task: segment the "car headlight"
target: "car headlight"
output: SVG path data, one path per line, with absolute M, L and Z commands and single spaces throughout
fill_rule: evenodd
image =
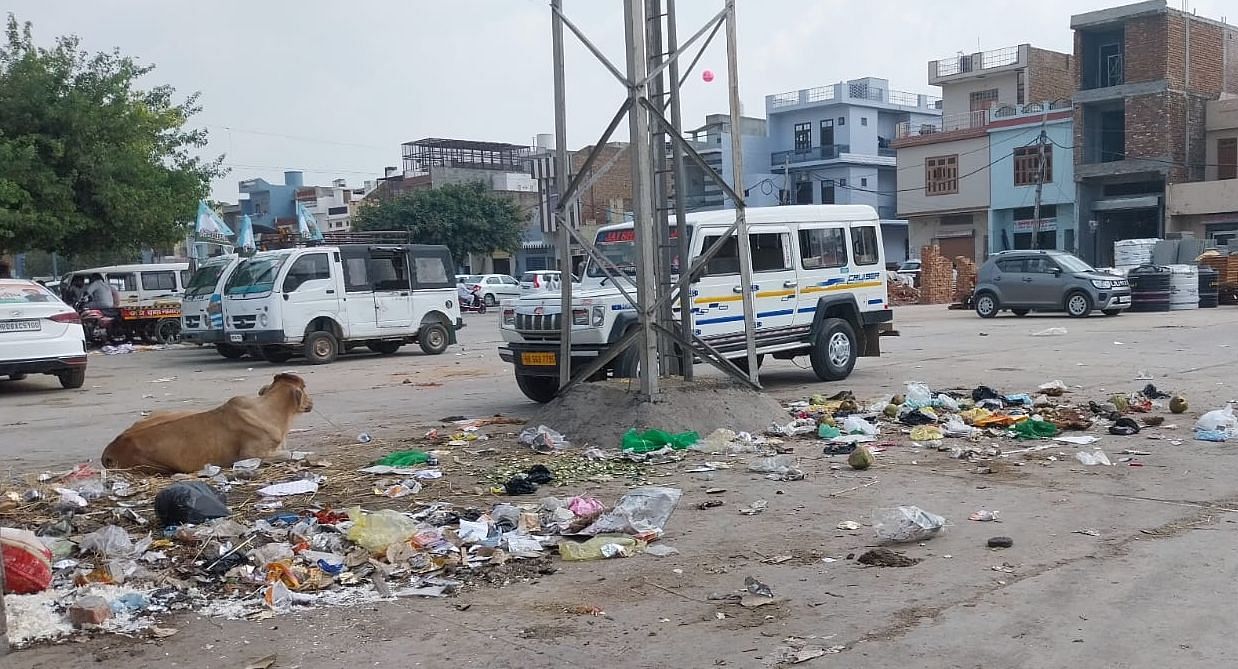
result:
M 600 327 L 604 324 L 605 316 L 605 309 L 601 306 L 595 306 L 592 310 L 592 327 Z
M 1109 289 L 1115 287 L 1115 282 L 1111 280 L 1091 280 L 1091 284 L 1097 288 L 1104 289 Z
M 587 309 L 581 308 L 577 308 L 572 310 L 573 325 L 586 326 L 589 324 L 589 313 Z
M 263 328 L 267 327 L 269 321 L 267 314 L 263 313 L 258 315 L 258 322 L 259 326 Z
M 502 311 L 502 322 L 504 326 L 514 326 L 516 318 L 515 308 L 507 308 Z

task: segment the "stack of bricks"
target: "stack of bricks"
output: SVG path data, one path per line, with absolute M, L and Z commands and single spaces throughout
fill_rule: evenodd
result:
M 1238 256 L 1228 256 L 1214 255 L 1201 258 L 1200 263 L 1217 271 L 1218 275 L 1218 285 L 1238 284 Z
M 920 304 L 950 304 L 953 293 L 954 275 L 952 262 L 941 255 L 939 247 L 935 245 L 923 246 L 921 251 L 920 294 Z
M 968 305 L 975 290 L 977 281 L 977 267 L 974 261 L 964 256 L 959 256 L 954 259 L 957 272 L 957 278 L 953 296 L 953 303 Z

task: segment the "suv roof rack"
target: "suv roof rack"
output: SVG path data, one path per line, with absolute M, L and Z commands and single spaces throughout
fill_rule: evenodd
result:
M 356 244 L 409 244 L 413 243 L 411 231 L 403 230 L 391 231 L 340 232 L 324 233 L 322 241 L 310 242 L 310 244 L 325 245 Z

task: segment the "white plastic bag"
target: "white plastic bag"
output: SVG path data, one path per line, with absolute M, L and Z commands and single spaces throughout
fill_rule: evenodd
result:
M 1098 465 L 1111 466 L 1112 464 L 1105 453 L 1101 449 L 1097 449 L 1091 452 L 1081 451 L 1076 453 L 1076 459 L 1082 464 L 1088 466 Z
M 892 508 L 880 508 L 872 511 L 872 523 L 877 537 L 885 541 L 896 543 L 902 543 L 922 541 L 932 538 L 946 526 L 946 518 L 925 511 L 915 506 L 899 506 Z
M 631 489 L 628 493 L 621 497 L 612 510 L 604 514 L 580 534 L 591 535 L 614 533 L 637 534 L 652 532 L 660 534 L 682 495 L 682 489 L 649 486 Z
M 1195 431 L 1214 432 L 1223 432 L 1232 437 L 1238 436 L 1238 419 L 1234 414 L 1232 405 L 1228 405 L 1223 409 L 1209 411 L 1199 418 L 1195 425 Z
M 933 403 L 933 406 L 944 409 L 949 412 L 956 412 L 960 410 L 960 406 L 954 398 L 944 394 L 939 394 Z
M 980 431 L 979 429 L 968 425 L 958 415 L 951 415 L 942 427 L 943 432 L 945 436 L 955 438 L 967 438 Z
M 860 434 L 868 436 L 875 436 L 879 433 L 877 427 L 868 421 L 857 415 L 853 415 L 846 416 L 843 422 L 841 430 L 844 434 Z
M 931 405 L 933 400 L 932 391 L 927 385 L 919 383 L 908 383 L 906 387 L 904 406 L 910 406 L 914 409 Z

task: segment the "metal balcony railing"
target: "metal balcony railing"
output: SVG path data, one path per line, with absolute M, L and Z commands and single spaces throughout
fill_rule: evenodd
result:
M 989 120 L 989 110 L 979 110 L 973 112 L 944 116 L 939 120 L 915 123 L 903 122 L 896 126 L 896 138 L 901 139 L 911 137 L 927 136 L 940 133 L 946 133 L 955 131 L 975 129 L 987 127 Z
M 1019 63 L 1022 55 L 1022 46 L 1014 46 L 970 54 L 961 54 L 935 60 L 930 62 L 930 79 L 1003 67 Z
M 771 167 L 815 161 L 831 160 L 836 159 L 843 153 L 849 152 L 851 146 L 835 144 L 823 146 L 813 147 L 800 151 L 792 150 L 775 152 L 771 153 Z
M 767 108 L 771 110 L 803 104 L 848 100 L 864 100 L 925 109 L 937 109 L 941 98 L 904 91 L 883 89 L 860 83 L 841 83 L 780 93 L 767 96 Z

